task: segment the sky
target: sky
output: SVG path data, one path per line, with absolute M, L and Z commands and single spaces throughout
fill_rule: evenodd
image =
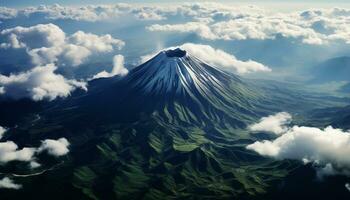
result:
M 285 7 L 288 3 L 288 9 L 295 9 L 308 7 L 312 6 L 321 7 L 336 7 L 345 6 L 347 7 L 350 2 L 347 0 L 295 0 L 290 1 L 285 0 L 281 1 L 282 0 L 267 0 L 263 1 L 251 0 L 207 0 L 203 1 L 201 0 L 197 1 L 181 0 L 177 0 L 176 3 L 187 2 L 215 2 L 230 3 L 247 4 L 262 5 L 268 7 Z M 30 6 L 47 5 L 57 4 L 64 5 L 76 5 L 99 4 L 126 3 L 157 3 L 155 4 L 164 3 L 172 3 L 175 1 L 169 0 L 127 0 L 129 1 L 121 0 L 58 0 L 60 1 L 54 0 L 29 0 L 31 1 L 25 0 L 0 0 L 0 6 L 11 7 L 15 8 L 22 7 Z

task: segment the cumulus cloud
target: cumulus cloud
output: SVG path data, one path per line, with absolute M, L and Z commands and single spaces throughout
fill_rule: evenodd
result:
M 13 48 L 19 48 L 28 47 L 29 49 L 33 49 L 41 47 L 48 47 L 60 45 L 65 42 L 65 33 L 57 26 L 53 24 L 39 24 L 34 26 L 28 27 L 24 27 L 18 26 L 13 28 L 2 30 L 1 33 L 4 37 L 8 37 L 9 41 L 1 44 L 2 47 Z
M 330 126 L 323 129 L 313 127 L 301 126 L 296 126 L 285 128 L 283 122 L 277 130 L 282 132 L 280 136 L 273 140 L 258 141 L 247 146 L 247 149 L 253 150 L 261 155 L 266 156 L 273 157 L 277 159 L 295 159 L 303 161 L 305 163 L 313 163 L 318 170 L 318 176 L 341 174 L 350 175 L 350 158 L 347 156 L 350 152 L 350 132 L 334 128 Z
M 68 37 L 69 44 L 70 43 L 77 45 L 82 46 L 90 50 L 100 52 L 108 52 L 112 51 L 115 47 L 119 49 L 120 49 L 124 46 L 124 42 L 120 40 L 116 39 L 114 39 L 111 35 L 107 34 L 106 35 L 98 36 L 94 34 L 88 33 L 86 33 L 82 31 L 79 31 Z
M 0 7 L 0 20 L 3 19 L 11 19 L 16 17 L 17 15 L 17 10 L 12 8 L 2 7 Z
M 7 130 L 7 129 L 1 126 L 0 127 L 0 140 L 2 138 L 4 134 Z
M 350 31 L 349 27 L 350 19 L 350 10 L 337 8 L 331 9 L 323 9 L 284 13 L 270 12 L 260 9 L 243 9 L 240 11 L 228 5 L 224 8 L 218 4 L 212 4 L 214 11 L 208 13 L 209 8 L 204 8 L 208 5 L 204 5 L 198 6 L 199 10 L 194 10 L 194 18 L 209 19 L 209 20 L 188 21 L 180 24 L 154 24 L 147 27 L 148 31 L 166 32 L 193 33 L 205 39 L 212 40 L 245 40 L 250 39 L 259 40 L 274 39 L 278 36 L 300 40 L 304 44 L 321 45 L 336 41 L 350 43 Z
M 346 183 L 345 186 L 345 187 L 350 193 L 350 184 L 348 183 Z
M 156 12 L 158 11 L 150 7 L 143 8 L 135 9 L 136 10 L 132 11 L 135 15 L 137 19 L 144 20 L 152 20 L 156 21 L 160 20 L 164 20 L 167 18 L 161 14 L 164 14 L 161 12 Z
M 56 63 L 66 65 L 78 66 L 88 59 L 92 55 L 98 53 L 106 53 L 111 52 L 114 50 L 119 50 L 126 44 L 122 41 L 114 38 L 108 34 L 100 36 L 93 34 L 80 31 L 68 36 L 57 26 L 53 24 L 41 24 L 29 27 L 24 27 L 18 26 L 13 28 L 2 30 L 0 34 L 7 40 L 0 45 L 3 48 L 12 48 L 16 49 L 21 48 L 25 48 L 28 54 L 31 58 L 34 65 L 43 65 L 51 63 Z
M 50 5 L 42 5 L 35 7 L 30 7 L 18 9 L 13 9 L 4 7 L 0 7 L 0 19 L 4 20 L 19 17 L 29 17 L 36 14 L 41 14 L 47 19 L 66 19 L 80 21 L 96 22 L 97 21 L 114 20 L 123 17 L 133 17 L 139 20 L 161 20 L 166 19 L 165 15 L 168 13 L 174 13 L 176 8 L 169 8 L 157 6 L 135 5 L 134 3 L 133 5 L 122 3 L 110 5 L 98 5 L 76 6 L 62 6 L 58 4 Z
M 4 177 L 4 178 L 0 180 L 0 188 L 9 189 L 21 189 L 22 187 L 22 185 L 14 183 L 15 182 L 11 179 L 7 177 Z
M 259 122 L 251 125 L 249 127 L 250 130 L 255 131 L 269 132 L 273 133 L 277 135 L 281 134 L 287 131 L 287 129 L 288 129 L 286 125 L 291 121 L 292 117 L 289 113 L 283 112 L 281 112 L 274 115 L 269 115 L 271 116 L 261 118 Z
M 65 155 L 70 152 L 68 148 L 69 144 L 68 140 L 64 138 L 57 139 L 59 140 L 48 139 L 44 140 L 38 148 L 32 147 L 31 148 L 27 147 L 20 149 L 18 147 L 13 141 L 0 142 L 0 164 L 5 164 L 12 161 L 17 161 L 28 162 L 31 169 L 37 168 L 41 166 L 37 161 L 35 156 L 40 153 L 46 152 L 50 155 L 57 157 Z M 20 189 L 22 186 L 14 183 L 11 179 L 6 177 L 0 180 L 0 188 L 16 189 Z
M 0 142 L 0 163 L 4 164 L 12 161 L 16 161 L 29 162 L 29 166 L 32 168 L 36 168 L 40 166 L 40 165 L 36 160 L 35 154 L 39 153 L 46 152 L 50 155 L 57 157 L 65 155 L 69 152 L 69 141 L 65 138 L 61 138 L 57 140 L 49 139 L 44 140 L 38 148 L 32 147 L 26 147 L 19 149 L 17 144 L 12 141 Z
M 260 72 L 258 71 L 267 72 L 272 70 L 270 68 L 260 63 L 251 60 L 245 61 L 238 60 L 235 56 L 224 51 L 219 49 L 216 49 L 208 45 L 197 44 L 189 43 L 184 44 L 177 47 L 171 47 L 166 49 L 180 48 L 185 50 L 191 55 L 197 57 L 208 64 L 223 68 L 224 69 L 233 71 L 242 74 L 254 72 Z M 146 55 L 141 57 L 141 62 L 145 62 L 156 54 Z
M 55 140 L 47 139 L 43 141 L 42 142 L 41 146 L 38 148 L 38 152 L 40 152 L 47 151 L 48 153 L 49 154 L 57 157 L 60 156 L 66 155 L 69 151 L 68 146 L 69 146 L 69 142 L 65 138 L 61 138 L 57 140 Z
M 168 24 L 163 25 L 155 24 L 150 26 L 146 28 L 146 29 L 150 31 L 169 32 L 189 33 L 195 33 L 199 35 L 199 36 L 203 38 L 212 40 L 219 39 L 217 35 L 211 31 L 210 27 L 205 23 L 207 22 L 187 22 L 189 23 L 179 24 L 172 24 L 174 25 Z
M 63 19 L 94 22 L 99 21 L 110 21 L 123 18 L 141 20 L 163 20 L 162 23 L 154 24 L 147 27 L 148 31 L 167 32 L 192 33 L 209 40 L 246 40 L 250 39 L 257 40 L 275 39 L 277 36 L 281 36 L 294 39 L 306 44 L 321 45 L 337 41 L 350 43 L 350 10 L 343 8 L 321 9 L 311 9 L 303 11 L 280 12 L 267 10 L 254 6 L 234 5 L 215 3 L 184 3 L 186 4 L 158 5 L 144 5 L 140 4 L 136 5 L 126 4 L 100 5 L 78 6 L 64 6 L 56 5 L 32 7 L 15 9 L 0 7 L 0 20 L 9 20 L 18 17 L 31 17 L 32 15 L 39 14 L 50 20 Z M 166 20 L 175 16 L 180 18 L 182 22 Z M 15 37 L 12 37 L 14 46 L 20 47 L 21 43 L 16 43 Z
M 12 161 L 27 161 L 27 162 L 32 160 L 35 153 L 35 148 L 24 148 L 20 150 L 18 150 L 18 146 L 13 142 L 11 141 L 7 141 L 5 142 L 1 142 L 0 145 L 0 163 L 6 163 Z
M 120 55 L 115 55 L 113 58 L 113 68 L 111 72 L 104 71 L 97 73 L 99 74 L 94 75 L 92 79 L 102 78 L 111 77 L 117 75 L 122 75 L 122 76 L 127 74 L 129 70 L 124 67 L 124 56 Z
M 29 165 L 31 169 L 33 169 L 37 168 L 41 166 L 41 164 L 34 160 L 30 162 Z
M 61 75 L 54 73 L 57 67 L 52 64 L 48 64 L 50 65 L 36 67 L 26 72 L 21 73 L 17 74 L 12 74 L 8 76 L 0 75 L 0 86 L 3 87 L 4 93 L 2 94 L 15 99 L 26 98 L 30 98 L 36 101 L 43 100 L 43 99 L 52 100 L 58 97 L 64 97 L 68 96 L 71 92 L 77 88 L 87 90 L 85 82 L 81 82 L 74 80 L 68 80 Z
M 256 40 L 275 39 L 277 35 L 298 39 L 301 39 L 303 43 L 312 44 L 324 44 L 326 37 L 310 28 L 299 26 L 295 24 L 287 24 L 282 18 L 280 22 L 275 19 L 271 19 L 267 17 L 266 19 L 262 18 L 253 19 L 249 18 L 236 19 L 214 23 L 208 23 L 207 21 L 197 22 L 189 22 L 182 24 L 162 24 L 164 25 L 155 24 L 147 27 L 146 29 L 150 31 L 167 32 L 194 33 L 205 39 L 212 40 L 243 40 L 252 39 Z

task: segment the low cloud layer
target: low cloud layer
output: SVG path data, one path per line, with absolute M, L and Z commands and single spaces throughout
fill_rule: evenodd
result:
M 69 148 L 68 148 L 70 144 L 66 138 L 61 138 L 57 140 L 47 139 L 42 141 L 40 146 L 36 148 L 34 147 L 24 147 L 20 149 L 17 144 L 12 141 L 0 142 L 0 165 L 4 165 L 9 162 L 16 161 L 26 162 L 31 169 L 39 168 L 41 165 L 37 160 L 37 155 L 45 152 L 50 155 L 57 157 L 63 156 L 69 153 Z M 13 182 L 10 178 L 6 177 L 0 180 L 0 188 L 9 189 L 18 189 L 22 188 L 22 185 L 17 184 Z M 1 129 L 4 131 L 5 133 L 5 129 Z
M 208 8 L 207 4 L 198 4 L 199 9 L 193 12 L 203 20 L 194 20 L 182 23 L 164 24 L 154 24 L 147 27 L 147 30 L 161 32 L 193 33 L 204 39 L 213 40 L 246 40 L 250 39 L 257 40 L 261 40 L 274 39 L 279 36 L 298 40 L 305 44 L 318 45 L 322 45 L 337 41 L 350 43 L 350 39 L 349 35 L 350 31 L 348 27 L 350 22 L 350 10 L 340 8 L 328 9 L 315 9 L 298 12 L 278 13 L 256 8 L 244 8 L 240 11 L 233 6 L 227 6 L 224 8 L 219 4 L 212 4 L 212 8 Z M 212 14 L 203 11 L 213 10 Z
M 35 7 L 32 7 L 17 9 L 2 7 L 0 7 L 0 20 L 4 20 L 9 19 L 20 17 L 29 17 L 36 14 L 41 14 L 47 19 L 61 19 L 92 22 L 110 20 L 115 20 L 122 17 L 133 17 L 139 20 L 161 20 L 166 19 L 166 14 L 169 13 L 169 14 L 174 13 L 176 8 L 167 8 L 156 6 L 150 6 L 120 3 L 112 5 L 99 5 L 77 6 L 62 6 L 57 4 L 51 5 L 43 5 Z
M 36 101 L 45 99 L 52 100 L 58 97 L 67 97 L 71 92 L 77 88 L 87 90 L 86 83 L 74 80 L 68 80 L 61 75 L 54 73 L 57 67 L 52 64 L 49 64 L 45 66 L 39 66 L 32 69 L 26 72 L 5 76 L 0 74 L 0 85 L 3 89 L 3 95 L 16 99 L 25 98 L 30 98 Z
M 237 73 L 242 74 L 254 72 L 268 72 L 272 70 L 264 65 L 260 63 L 251 60 L 245 61 L 238 60 L 235 56 L 224 51 L 219 49 L 216 49 L 208 45 L 196 44 L 190 43 L 186 43 L 176 47 L 171 47 L 166 49 L 180 48 L 185 50 L 191 55 L 196 57 L 209 64 L 229 71 L 233 71 Z M 142 63 L 153 57 L 156 53 L 147 55 L 141 57 L 141 61 Z
M 68 151 L 69 143 L 66 138 L 61 138 L 57 140 L 48 139 L 44 140 L 41 145 L 37 148 L 33 147 L 25 147 L 21 149 L 19 149 L 18 145 L 12 141 L 0 142 L 0 163 L 5 164 L 12 161 L 18 161 L 27 162 L 31 164 L 29 165 L 35 168 L 41 165 L 37 163 L 35 155 L 41 153 L 46 152 L 50 155 L 57 157 L 65 155 L 70 152 Z
M 57 140 L 54 140 L 49 139 L 42 141 L 42 143 L 40 147 L 39 147 L 37 151 L 40 152 L 44 152 L 45 150 L 49 154 L 57 157 L 65 155 L 69 152 L 68 145 L 69 147 L 69 143 L 66 138 L 61 138 Z
M 345 186 L 345 187 L 350 193 L 350 184 L 348 183 L 346 183 Z
M 278 135 L 286 132 L 288 128 L 285 126 L 291 121 L 292 117 L 289 113 L 283 112 L 273 115 L 269 115 L 271 116 L 261 118 L 259 122 L 254 124 L 250 126 L 249 127 L 250 130 L 256 132 L 270 132 L 275 134 Z
M 22 188 L 22 185 L 14 183 L 15 182 L 11 179 L 7 177 L 4 177 L 4 178 L 0 180 L 0 188 L 7 189 L 14 189 L 16 190 Z
M 102 78 L 113 77 L 111 76 L 121 75 L 123 76 L 127 74 L 128 73 L 128 69 L 125 68 L 124 63 L 124 56 L 120 55 L 115 55 L 113 58 L 113 67 L 111 72 L 104 71 L 97 73 L 99 74 L 94 75 L 92 79 Z
M 19 150 L 17 144 L 11 141 L 7 141 L 5 142 L 1 142 L 0 145 L 0 163 L 6 163 L 12 161 L 21 161 L 28 162 L 32 160 L 34 156 L 35 152 L 35 148 L 24 148 Z
M 259 40 L 274 39 L 280 36 L 294 39 L 306 44 L 319 45 L 323 45 L 338 41 L 350 43 L 350 29 L 348 28 L 350 23 L 350 10 L 345 8 L 319 9 L 312 9 L 294 12 L 275 12 L 254 6 L 235 5 L 215 3 L 183 3 L 185 4 L 160 5 L 124 4 L 102 5 L 76 6 L 63 6 L 57 5 L 32 7 L 15 9 L 12 8 L 0 7 L 0 21 L 9 20 L 19 18 L 29 18 L 37 14 L 41 15 L 48 20 L 58 20 L 56 19 L 94 22 L 99 21 L 111 21 L 123 18 L 141 20 L 162 21 L 148 26 L 146 30 L 162 32 L 193 33 L 204 39 L 213 40 L 249 40 L 247 39 Z M 177 21 L 165 21 L 165 20 L 176 17 L 182 18 L 181 22 Z
M 285 123 L 272 123 L 272 127 L 270 131 L 277 131 L 280 136 L 273 140 L 258 141 L 247 146 L 247 149 L 252 150 L 264 156 L 273 157 L 277 159 L 296 159 L 304 162 L 305 163 L 312 163 L 318 170 L 318 176 L 341 174 L 350 175 L 350 159 L 348 155 L 350 154 L 350 132 L 339 129 L 336 129 L 330 126 L 323 129 L 312 127 L 300 126 L 284 127 Z M 280 113 L 274 116 L 287 116 L 286 113 Z M 263 131 L 268 131 L 265 126 Z M 271 115 L 270 117 L 264 119 L 272 119 Z

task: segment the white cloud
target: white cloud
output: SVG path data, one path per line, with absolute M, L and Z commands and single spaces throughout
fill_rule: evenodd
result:
M 27 161 L 27 162 L 32 160 L 35 153 L 35 148 L 24 148 L 20 150 L 18 150 L 18 146 L 13 142 L 11 141 L 7 141 L 5 142 L 1 142 L 0 145 L 0 163 L 6 163 L 12 161 Z
M 53 24 L 39 24 L 34 26 L 28 27 L 24 27 L 18 26 L 13 28 L 2 30 L 1 33 L 4 37 L 9 37 L 9 43 L 3 43 L 2 46 L 15 48 L 19 48 L 26 47 L 30 49 L 33 49 L 41 47 L 49 47 L 61 45 L 65 42 L 65 33 L 57 26 Z
M 64 19 L 93 22 L 100 21 L 111 21 L 121 19 L 152 20 L 165 20 L 178 17 L 181 20 L 151 25 L 147 27 L 148 30 L 153 31 L 189 33 L 193 33 L 205 39 L 214 40 L 245 40 L 250 39 L 259 40 L 274 39 L 279 35 L 297 40 L 306 44 L 321 45 L 336 41 L 350 43 L 350 10 L 343 8 L 321 9 L 311 9 L 303 11 L 279 12 L 261 8 L 254 6 L 235 5 L 215 3 L 207 3 L 192 3 L 165 5 L 150 5 L 140 4 L 136 5 L 126 4 L 75 6 L 63 6 L 57 5 L 32 7 L 17 9 L 13 9 L 0 7 L 0 20 L 7 20 L 19 17 L 30 17 L 36 14 L 40 14 L 49 19 Z M 15 36 L 12 43 L 16 44 Z
M 345 187 L 350 193 L 350 184 L 348 183 L 346 183 L 345 186 Z
M 247 149 L 255 151 L 261 155 L 273 157 L 277 159 L 295 159 L 300 160 L 306 163 L 312 162 L 319 170 L 319 175 L 343 174 L 350 175 L 350 160 L 349 156 L 350 150 L 350 132 L 339 129 L 336 129 L 330 126 L 324 129 L 302 126 L 294 126 L 287 128 L 281 130 L 285 131 L 280 136 L 275 139 L 270 141 L 266 140 L 256 142 L 247 146 Z
M 321 45 L 336 41 L 350 43 L 350 10 L 337 8 L 331 9 L 326 9 L 310 10 L 299 12 L 289 12 L 285 13 L 269 12 L 265 10 L 254 8 L 241 8 L 241 10 L 228 5 L 224 8 L 221 4 L 212 4 L 210 9 L 208 4 L 202 4 L 197 6 L 192 6 L 191 10 L 194 17 L 182 23 L 174 24 L 155 24 L 147 27 L 148 31 L 166 32 L 193 33 L 205 39 L 212 40 L 245 40 L 250 39 L 259 40 L 274 39 L 279 35 L 288 38 L 297 39 L 306 44 Z M 197 20 L 199 19 L 208 19 L 206 20 Z
M 287 131 L 288 128 L 285 126 L 291 121 L 292 117 L 289 113 L 283 112 L 281 112 L 274 115 L 269 115 L 271 116 L 261 118 L 259 122 L 251 125 L 249 127 L 250 130 L 255 131 L 269 132 L 273 133 L 277 135 L 281 134 Z
M 100 36 L 93 34 L 80 31 L 68 36 L 57 26 L 53 24 L 40 24 L 29 27 L 23 27 L 19 26 L 1 31 L 1 35 L 8 39 L 7 41 L 1 44 L 0 47 L 5 48 L 25 48 L 28 54 L 31 58 L 34 65 L 43 65 L 58 62 L 58 64 L 77 66 L 81 64 L 85 61 L 92 55 L 99 53 L 108 53 L 114 50 L 119 50 L 126 44 L 122 41 L 114 38 L 108 34 Z
M 17 184 L 13 182 L 13 180 L 7 177 L 4 177 L 4 178 L 0 180 L 0 188 L 11 189 L 21 189 L 22 187 L 22 185 Z
M 69 152 L 68 145 L 69 147 L 69 143 L 66 138 L 61 138 L 57 140 L 48 139 L 44 140 L 38 148 L 33 148 L 25 147 L 21 149 L 18 149 L 18 146 L 12 141 L 0 142 L 0 164 L 5 164 L 12 161 L 17 161 L 28 162 L 31 169 L 37 168 L 41 166 L 41 164 L 37 162 L 37 158 L 35 156 L 39 153 L 46 152 L 50 155 L 57 157 L 65 155 Z M 13 183 L 11 179 L 5 177 L 0 180 L 0 188 L 19 189 L 23 186 Z
M 12 8 L 2 7 L 0 7 L 0 20 L 3 19 L 11 19 L 16 17 L 17 15 L 17 10 Z
M 68 38 L 69 43 L 84 47 L 92 51 L 101 52 L 111 52 L 115 47 L 120 50 L 124 45 L 124 42 L 120 40 L 116 39 L 114 39 L 111 35 L 107 34 L 106 35 L 98 36 L 94 34 L 88 33 L 86 33 L 82 31 L 78 31 L 70 36 Z
M 18 145 L 12 141 L 0 142 L 0 163 L 7 163 L 12 161 L 16 161 L 29 162 L 30 167 L 32 168 L 36 168 L 40 166 L 40 165 L 36 160 L 35 155 L 38 153 L 46 152 L 49 154 L 57 157 L 65 155 L 69 152 L 68 148 L 70 144 L 69 144 L 68 140 L 64 138 L 61 138 L 57 140 L 48 139 L 44 140 L 38 148 L 32 147 L 25 147 L 21 149 L 18 149 Z
M 189 33 L 195 33 L 199 35 L 199 36 L 203 38 L 212 40 L 219 39 L 211 30 L 209 26 L 204 22 L 190 22 L 183 24 L 178 24 L 171 25 L 169 24 L 163 25 L 155 24 L 145 28 L 150 31 L 169 32 Z
M 65 62 L 65 64 L 71 65 L 74 66 L 78 66 L 86 61 L 89 56 L 92 55 L 92 51 L 87 48 L 86 47 L 72 44 L 68 44 L 64 46 L 61 56 L 62 59 L 61 60 Z M 40 63 L 46 63 L 44 62 L 37 62 Z
M 155 12 L 151 10 L 148 10 L 140 9 L 135 11 L 134 12 L 136 17 L 141 20 L 162 20 L 166 19 L 165 17 L 160 14 Z
M 61 138 L 57 140 L 55 140 L 47 139 L 43 141 L 42 142 L 41 146 L 38 148 L 38 152 L 41 152 L 46 151 L 51 155 L 56 156 L 56 157 L 65 155 L 69 152 L 68 145 L 69 147 L 69 143 L 66 138 Z
M 212 65 L 228 70 L 234 71 L 240 74 L 242 74 L 261 71 L 266 72 L 271 71 L 271 69 L 264 65 L 260 63 L 251 60 L 245 61 L 238 60 L 235 56 L 224 51 L 219 49 L 216 49 L 208 45 L 197 44 L 189 43 L 184 44 L 177 47 L 171 47 L 166 49 L 180 48 L 185 50 L 191 55 L 197 57 L 208 64 Z M 156 54 L 146 55 L 141 57 L 141 63 L 145 62 Z
M 275 39 L 278 34 L 288 38 L 301 39 L 303 43 L 320 45 L 327 42 L 327 37 L 310 28 L 300 26 L 296 24 L 292 24 L 286 23 L 283 18 L 278 20 L 267 17 L 265 18 L 249 18 L 235 19 L 214 23 L 208 23 L 207 21 L 195 22 L 189 22 L 182 24 L 166 24 L 162 25 L 156 24 L 146 27 L 147 30 L 152 31 L 165 32 L 194 33 L 205 39 L 212 40 L 244 40 L 251 39 L 258 40 Z M 339 38 L 339 40 L 346 38 Z
M 37 168 L 41 166 L 41 164 L 34 160 L 30 162 L 29 165 L 31 169 L 33 169 Z
M 90 57 L 112 52 L 115 50 L 119 50 L 126 44 L 122 41 L 114 38 L 108 34 L 99 36 L 94 34 L 78 31 L 71 35 L 67 35 L 57 26 L 53 24 L 41 24 L 29 27 L 24 27 L 18 26 L 14 28 L 6 29 L 1 31 L 0 35 L 4 36 L 4 43 L 0 44 L 0 48 L 11 48 L 15 49 L 20 48 L 25 49 L 34 67 L 27 71 L 16 73 L 18 74 L 0 75 L 0 95 L 4 95 L 16 99 L 28 97 L 36 101 L 45 99 L 52 100 L 58 97 L 67 97 L 71 92 L 77 88 L 87 89 L 85 82 L 74 80 L 68 80 L 63 75 L 54 73 L 58 67 L 68 66 L 78 66 L 86 62 Z M 125 74 L 128 72 L 119 61 L 123 62 L 123 58 L 118 58 L 115 63 L 114 69 L 111 74 Z
M 0 138 L 1 140 L 4 134 L 7 130 L 7 129 L 1 126 L 0 127 Z
M 123 76 L 127 74 L 129 70 L 124 67 L 124 57 L 121 55 L 115 55 L 113 58 L 113 68 L 111 72 L 104 71 L 97 73 L 99 74 L 94 75 L 92 79 L 102 78 L 111 77 L 117 75 L 121 75 Z
M 174 8 L 169 8 L 157 6 L 133 5 L 122 3 L 111 5 L 99 5 L 75 6 L 62 6 L 57 4 L 53 5 L 43 5 L 35 7 L 30 7 L 19 9 L 13 9 L 4 7 L 0 7 L 0 19 L 4 20 L 13 18 L 18 17 L 30 17 L 31 15 L 38 14 L 44 15 L 45 18 L 50 19 L 66 19 L 80 21 L 86 21 L 91 22 L 111 20 L 115 20 L 122 17 L 133 17 L 140 20 L 161 20 L 166 19 L 165 15 L 170 12 L 175 13 Z
M 8 96 L 15 99 L 26 98 L 30 98 L 36 101 L 45 99 L 52 100 L 58 97 L 67 97 L 71 92 L 77 88 L 87 90 L 85 82 L 81 82 L 74 80 L 67 80 L 61 75 L 54 73 L 57 67 L 52 64 L 44 66 L 39 66 L 34 68 L 29 71 L 17 74 L 13 74 L 8 76 L 0 75 L 0 86 L 4 88 L 4 95 Z

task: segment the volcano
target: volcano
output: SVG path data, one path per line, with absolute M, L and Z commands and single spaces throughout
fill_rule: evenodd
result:
M 87 110 L 93 110 L 94 115 L 105 121 L 111 119 L 118 121 L 136 121 L 141 114 L 148 115 L 157 115 L 166 122 L 181 124 L 195 124 L 203 126 L 210 124 L 217 123 L 225 124 L 237 128 L 244 128 L 248 122 L 258 115 L 254 112 L 259 112 L 259 106 L 255 103 L 261 96 L 260 91 L 252 89 L 235 75 L 221 70 L 206 63 L 182 50 L 178 48 L 176 49 L 162 51 L 145 63 L 133 69 L 125 76 L 119 76 L 109 79 L 101 79 L 93 81 L 90 85 L 90 91 L 86 94 L 75 95 L 70 101 L 66 101 L 66 106 Z

